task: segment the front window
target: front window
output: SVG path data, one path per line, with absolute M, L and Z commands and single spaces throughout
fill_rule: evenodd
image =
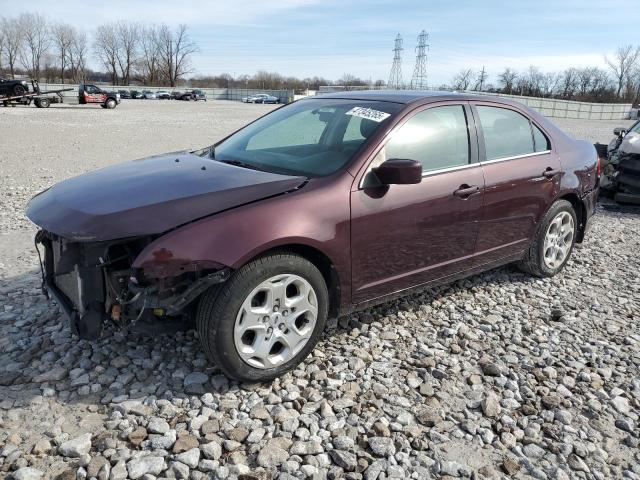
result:
M 418 112 L 392 134 L 388 141 L 375 157 L 370 168 L 375 168 L 388 159 L 411 159 L 421 163 L 423 172 L 427 172 L 464 166 L 469 164 L 470 158 L 468 130 L 466 118 L 463 107 L 458 104 L 431 108 Z
M 247 166 L 276 173 L 302 175 L 313 177 L 329 175 L 345 166 L 367 139 L 388 121 L 389 117 L 401 109 L 403 105 L 387 102 L 342 100 L 334 99 L 310 99 L 294 103 L 279 109 L 249 125 L 215 147 L 213 154 L 216 160 L 224 162 L 240 162 Z

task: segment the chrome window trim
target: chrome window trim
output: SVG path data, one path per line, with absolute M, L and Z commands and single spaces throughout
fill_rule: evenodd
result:
M 517 159 L 530 157 L 547 154 L 551 153 L 551 150 L 544 150 L 546 151 L 535 152 L 507 157 L 503 157 L 495 159 L 489 160 L 485 160 L 478 162 L 481 164 L 488 164 Z
M 422 178 L 436 174 L 445 173 L 445 172 L 461 170 L 476 166 L 476 167 L 481 165 L 477 162 L 473 162 L 475 163 L 470 163 L 463 165 L 456 166 L 427 171 L 422 173 Z
M 468 168 L 481 166 L 485 164 L 489 164 L 518 159 L 537 156 L 551 153 L 551 149 L 539 152 L 534 152 L 532 153 L 500 158 L 486 161 L 481 161 L 453 167 L 449 167 L 425 172 L 422 173 L 422 178 L 438 174 L 454 171 L 467 169 Z M 374 170 L 370 168 L 366 172 L 361 179 L 357 190 L 362 190 L 365 177 Z

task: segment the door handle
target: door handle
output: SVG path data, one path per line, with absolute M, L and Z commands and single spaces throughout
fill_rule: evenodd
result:
M 542 175 L 546 178 L 550 179 L 562 172 L 560 170 L 554 169 L 550 167 L 548 167 L 543 173 Z
M 470 186 L 466 184 L 463 184 L 456 190 L 452 193 L 457 197 L 465 199 L 474 194 L 479 192 L 480 190 L 479 186 L 475 185 L 474 186 Z

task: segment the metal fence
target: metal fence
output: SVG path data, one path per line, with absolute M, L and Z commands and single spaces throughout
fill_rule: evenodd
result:
M 277 97 L 280 103 L 289 103 L 293 101 L 294 95 L 293 90 L 270 90 L 250 89 L 228 88 L 202 88 L 188 87 L 178 88 L 166 87 L 126 86 L 96 85 L 105 90 L 113 91 L 124 90 L 130 91 L 135 90 L 139 91 L 146 90 L 155 92 L 160 91 L 183 91 L 187 89 L 197 89 L 203 92 L 208 100 L 222 100 L 241 101 L 243 97 L 248 97 L 260 93 L 265 93 Z M 62 92 L 63 98 L 65 103 L 78 103 L 78 84 L 48 84 L 40 83 L 40 89 L 44 92 L 57 90 L 67 88 L 73 88 L 73 91 Z
M 602 120 L 615 120 L 635 118 L 638 114 L 632 111 L 632 104 L 592 103 L 555 99 L 491 93 L 485 92 L 467 91 L 461 93 L 467 93 L 477 95 L 490 95 L 500 97 L 509 98 L 524 104 L 537 110 L 545 116 L 553 118 L 568 118 Z M 321 86 L 318 93 L 326 93 L 353 90 L 385 89 L 383 87 L 350 86 Z

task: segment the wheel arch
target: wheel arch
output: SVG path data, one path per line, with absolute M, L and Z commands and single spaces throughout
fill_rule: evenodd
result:
M 577 194 L 573 192 L 569 192 L 562 195 L 557 200 L 565 200 L 571 203 L 573 207 L 577 217 L 578 221 L 578 225 L 576 239 L 576 243 L 582 243 L 584 238 L 585 228 L 587 220 L 587 213 L 582 201 Z
M 290 253 L 298 255 L 304 258 L 313 264 L 321 273 L 325 281 L 329 295 L 329 317 L 332 318 L 339 316 L 342 291 L 340 277 L 333 261 L 321 250 L 311 245 L 300 243 L 285 243 L 268 248 L 259 252 L 253 252 L 251 256 L 243 260 L 241 264 L 233 267 L 237 268 L 254 260 L 260 257 L 275 253 Z

